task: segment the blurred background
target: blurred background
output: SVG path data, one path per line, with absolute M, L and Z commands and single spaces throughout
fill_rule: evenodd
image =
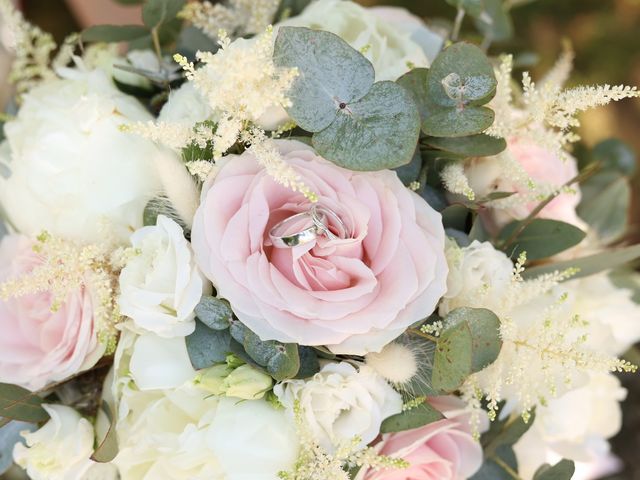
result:
M 560 53 L 563 39 L 569 39 L 576 53 L 575 70 L 569 85 L 602 83 L 640 85 L 640 0 L 505 0 L 524 4 L 512 11 L 516 35 L 512 41 L 492 44 L 490 53 L 513 52 L 524 62 L 521 68 L 532 72 L 534 79 L 544 73 L 554 62 Z M 128 24 L 141 22 L 138 7 L 118 5 L 112 0 L 23 0 L 18 2 L 29 20 L 51 33 L 60 41 L 68 34 L 96 23 Z M 616 137 L 631 145 L 640 153 L 640 100 L 628 100 L 588 112 L 582 118 L 581 134 L 585 145 L 592 146 L 605 138 Z M 610 480 L 640 480 L 640 375 L 626 375 L 621 378 L 630 392 L 625 406 L 624 430 L 613 440 L 614 450 L 625 462 L 625 470 Z M 455 15 L 455 9 L 441 0 L 359 0 L 364 5 L 388 5 L 403 6 L 430 22 L 451 22 Z M 0 55 L 0 102 L 5 101 L 10 93 L 4 81 L 8 70 L 8 57 Z M 632 224 L 640 224 L 640 179 L 636 174 Z M 630 232 L 636 241 L 640 239 L 640 231 Z M 472 24 L 468 20 L 465 31 L 474 32 Z

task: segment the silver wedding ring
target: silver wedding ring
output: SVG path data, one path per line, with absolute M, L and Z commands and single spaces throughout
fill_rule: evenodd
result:
M 269 233 L 270 238 L 273 246 L 277 248 L 290 248 L 308 243 L 317 239 L 319 235 L 323 235 L 330 240 L 334 240 L 347 237 L 347 230 L 344 224 L 338 215 L 332 210 L 326 207 L 314 204 L 308 211 L 295 214 L 287 218 L 273 226 Z M 311 220 L 311 225 L 307 226 L 300 230 L 290 233 L 291 227 L 296 223 L 304 221 L 305 220 Z M 337 233 L 332 232 L 327 222 L 330 218 Z

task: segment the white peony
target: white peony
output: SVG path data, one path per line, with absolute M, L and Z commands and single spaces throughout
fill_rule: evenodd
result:
M 479 242 L 475 240 L 468 246 L 461 249 L 454 244 L 452 240 L 448 240 L 448 245 L 446 251 L 449 273 L 447 279 L 447 290 L 439 306 L 439 312 L 442 317 L 454 309 L 468 305 L 468 299 L 472 297 L 485 296 L 487 303 L 493 303 L 487 297 L 504 295 L 504 289 L 512 279 L 513 264 L 505 254 L 497 250 L 488 242 Z
M 358 370 L 348 362 L 326 364 L 321 371 L 308 380 L 288 380 L 276 386 L 274 392 L 292 417 L 294 405 L 297 401 L 303 411 L 304 421 L 322 448 L 332 453 L 341 442 L 349 442 L 358 436 L 361 440 L 358 448 L 363 448 L 378 436 L 381 423 L 386 418 L 402 411 L 402 397 L 387 382 L 370 367 L 361 365 Z
M 514 449 L 517 457 L 520 475 L 524 478 L 532 478 L 536 469 L 545 462 L 555 463 L 561 458 L 566 458 L 580 462 L 594 462 L 606 456 L 610 449 L 607 439 L 615 435 L 621 427 L 622 417 L 620 402 L 626 398 L 626 390 L 622 388 L 618 379 L 613 374 L 592 374 L 584 386 L 571 390 L 560 397 L 549 401 L 548 406 L 539 406 L 536 410 L 535 420 L 529 431 L 515 444 Z
M 117 478 L 117 472 L 113 466 L 96 464 L 90 458 L 93 453 L 94 441 L 94 433 L 93 426 L 77 412 L 72 408 L 61 405 L 46 405 L 42 405 L 50 416 L 50 420 L 36 432 L 23 433 L 26 445 L 19 443 L 14 448 L 13 456 L 15 463 L 25 469 L 31 480 L 108 480 Z
M 26 94 L 16 118 L 4 124 L 7 142 L 0 152 L 0 203 L 12 224 L 22 233 L 33 236 L 45 229 L 52 234 L 83 242 L 97 242 L 112 234 L 122 240 L 142 224 L 142 214 L 147 201 L 161 188 L 154 166 L 154 159 L 159 153 L 158 147 L 148 140 L 121 131 L 119 127 L 131 121 L 145 121 L 153 118 L 137 100 L 118 91 L 103 70 L 85 71 L 64 69 L 65 78 L 43 84 Z
M 236 398 L 220 398 L 188 382 L 176 388 L 141 390 L 136 381 L 155 381 L 160 377 L 150 371 L 154 361 L 158 361 L 162 350 L 156 350 L 147 362 L 148 370 L 141 369 L 134 358 L 140 352 L 144 357 L 149 351 L 136 352 L 140 341 L 130 332 L 125 332 L 116 352 L 113 392 L 118 418 L 116 429 L 120 451 L 113 462 L 118 468 L 123 480 L 277 480 L 278 472 L 291 470 L 296 460 L 299 446 L 293 423 L 282 410 L 277 410 L 264 400 L 240 401 Z M 176 372 L 184 362 L 171 349 L 156 370 Z M 175 342 L 182 339 L 159 339 L 164 342 Z
M 119 305 L 122 314 L 130 317 L 138 327 L 165 337 L 186 336 L 193 332 L 195 325 L 194 309 L 203 294 L 206 284 L 194 262 L 191 247 L 185 238 L 182 228 L 173 220 L 163 215 L 158 215 L 156 226 L 146 226 L 136 231 L 131 237 L 131 244 L 136 253 L 127 263 L 120 275 L 119 283 L 120 287 Z
M 412 39 L 416 28 L 401 28 L 396 22 L 386 20 L 384 13 L 380 15 L 351 1 L 339 0 L 318 0 L 313 2 L 300 14 L 277 24 L 276 28 L 280 26 L 296 26 L 328 31 L 338 35 L 355 49 L 360 51 L 373 65 L 377 80 L 395 80 L 413 67 L 425 67 L 429 66 L 429 61 L 420 45 Z

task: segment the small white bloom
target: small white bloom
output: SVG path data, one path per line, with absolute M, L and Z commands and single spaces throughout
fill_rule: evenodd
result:
M 350 1 L 336 0 L 319 0 L 311 3 L 300 15 L 288 19 L 274 26 L 296 26 L 329 31 L 339 36 L 372 62 L 377 80 L 395 80 L 410 70 L 411 66 L 426 67 L 430 64 L 422 48 L 414 39 L 415 28 L 398 27 L 402 22 L 389 21 L 385 18 L 389 12 L 377 13 Z
M 127 263 L 120 275 L 120 285 L 121 293 L 119 299 L 121 313 L 131 318 L 137 326 L 164 337 L 185 336 L 193 332 L 195 327 L 194 310 L 202 295 L 206 285 L 198 269 L 195 265 L 190 245 L 185 238 L 181 227 L 170 218 L 159 214 L 156 226 L 147 226 L 136 231 L 131 237 L 131 243 L 136 253 Z
M 62 73 L 66 78 L 45 83 L 26 94 L 16 118 L 5 124 L 6 142 L 0 156 L 0 203 L 12 224 L 22 233 L 33 236 L 45 230 L 56 236 L 89 243 L 103 241 L 107 233 L 119 239 L 127 238 L 131 230 L 142 226 L 142 214 L 147 201 L 162 189 L 153 163 L 160 150 L 152 142 L 121 131 L 119 127 L 133 121 L 147 121 L 152 117 L 137 100 L 120 92 L 102 70 L 86 71 L 63 69 Z
M 468 301 L 471 297 L 502 297 L 506 287 L 512 279 L 513 264 L 505 254 L 496 250 L 490 243 L 474 241 L 467 247 L 460 249 L 450 239 L 446 250 L 449 272 L 447 279 L 447 291 L 440 304 L 439 313 L 444 316 L 453 309 L 469 305 Z M 487 305 L 495 303 L 489 298 L 486 301 Z
M 620 430 L 622 422 L 622 415 L 620 404 L 626 397 L 626 390 L 622 388 L 618 379 L 613 374 L 592 374 L 584 386 L 571 390 L 560 397 L 550 401 L 547 406 L 539 406 L 536 410 L 536 415 L 534 423 L 528 432 L 515 444 L 514 449 L 518 460 L 519 472 L 523 478 L 531 478 L 536 469 L 545 462 L 555 463 L 555 458 L 565 458 L 580 462 L 590 462 L 598 460 L 609 452 L 608 440 Z
M 29 433 L 22 433 L 27 446 L 20 443 L 15 446 L 13 454 L 15 462 L 24 469 L 32 480 L 83 480 L 99 478 L 106 479 L 117 479 L 117 473 L 113 466 L 98 466 L 90 458 L 93 452 L 94 442 L 94 430 L 89 421 L 81 417 L 79 413 L 66 405 L 42 405 L 50 416 L 50 420 L 39 430 Z M 99 473 L 100 477 L 95 476 Z
M 386 418 L 402 411 L 402 397 L 387 382 L 370 367 L 362 365 L 358 370 L 348 362 L 326 364 L 321 371 L 308 380 L 288 380 L 276 386 L 273 391 L 292 416 L 294 404 L 298 401 L 303 413 L 303 417 L 308 427 L 322 448 L 331 453 L 342 442 L 348 442 L 357 436 L 361 439 L 359 447 L 363 448 L 379 434 L 381 422 Z

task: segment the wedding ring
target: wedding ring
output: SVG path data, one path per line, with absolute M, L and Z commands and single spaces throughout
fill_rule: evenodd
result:
M 323 235 L 330 240 L 334 240 L 347 237 L 347 230 L 342 220 L 334 211 L 329 208 L 318 205 L 313 205 L 308 211 L 295 214 L 283 220 L 272 227 L 269 233 L 270 238 L 273 246 L 277 248 L 290 248 L 308 243 L 317 239 L 319 235 Z M 306 220 L 311 221 L 311 225 L 307 226 L 301 230 L 290 233 L 292 226 Z M 331 230 L 327 222 L 330 218 L 337 235 Z
M 290 234 L 286 233 L 292 224 L 302 220 L 304 218 L 308 219 L 310 217 L 309 212 L 302 212 L 289 217 L 278 223 L 270 230 L 269 236 L 274 247 L 279 248 L 289 248 L 308 243 L 312 241 L 316 240 L 318 227 L 312 217 L 312 224 L 300 231 Z

